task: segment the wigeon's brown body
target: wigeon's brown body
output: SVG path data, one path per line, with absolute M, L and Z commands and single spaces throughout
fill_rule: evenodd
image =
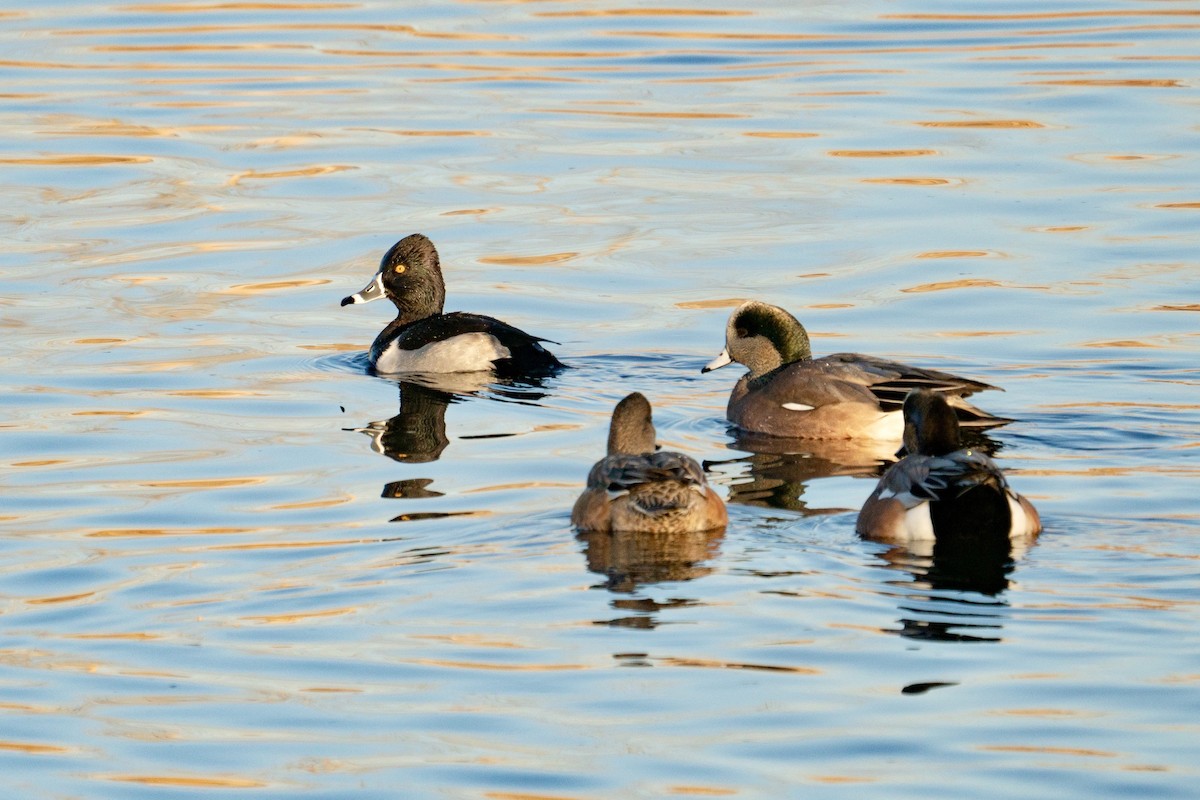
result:
M 973 393 L 997 387 L 955 375 L 856 353 L 840 353 L 813 359 L 808 336 L 802 324 L 782 308 L 751 300 L 734 311 L 727 325 L 725 350 L 702 370 L 707 372 L 737 361 L 749 368 L 732 390 L 727 407 L 727 419 L 745 431 L 783 437 L 815 439 L 870 439 L 900 442 L 904 424 L 900 409 L 906 394 L 914 388 L 926 388 L 944 395 L 962 425 L 981 429 L 1006 424 L 1009 420 L 991 415 L 963 400 Z

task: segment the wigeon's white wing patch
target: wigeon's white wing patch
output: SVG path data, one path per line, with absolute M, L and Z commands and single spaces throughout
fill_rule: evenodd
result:
M 393 341 L 381 355 L 376 364 L 376 370 L 385 373 L 421 372 L 433 373 L 482 371 L 491 369 L 494 361 L 511 356 L 509 349 L 503 346 L 495 336 L 481 332 L 456 335 L 444 340 L 436 341 L 414 350 L 404 350 Z
M 792 411 L 810 411 L 814 409 L 814 406 L 801 403 L 787 402 L 782 404 L 782 408 Z

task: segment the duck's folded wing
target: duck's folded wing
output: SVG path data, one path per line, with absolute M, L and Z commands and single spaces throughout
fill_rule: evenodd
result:
M 1001 472 L 988 456 L 975 450 L 964 449 L 942 456 L 909 455 L 890 467 L 879 482 L 880 498 L 894 497 L 909 509 L 924 502 L 953 499 L 971 489 L 984 485 L 991 485 L 1002 491 L 1007 491 L 1007 484 Z
M 706 484 L 703 468 L 693 459 L 683 454 L 667 451 L 660 451 L 650 454 L 609 456 L 596 463 L 589 474 L 588 487 L 604 490 L 611 496 L 627 493 L 633 488 L 644 484 L 671 481 L 702 491 Z
M 807 360 L 790 363 L 750 381 L 749 388 L 760 398 L 759 402 L 768 405 L 773 401 L 775 405 L 791 408 L 800 405 L 816 408 L 844 403 L 864 403 L 876 405 L 878 401 L 872 393 L 868 381 L 859 379 L 840 364 L 832 364 L 823 360 Z
M 942 393 L 965 396 L 984 390 L 999 390 L 999 387 L 937 370 L 921 368 L 899 362 L 856 353 L 837 353 L 815 360 L 825 362 L 835 369 L 842 379 L 863 384 L 870 387 L 873 392 L 882 398 L 901 405 L 909 390 L 925 388 Z
M 1004 391 L 999 387 L 937 370 L 925 369 L 893 361 L 855 353 L 838 353 L 815 361 L 826 363 L 831 374 L 835 374 L 845 381 L 859 383 L 868 388 L 884 412 L 900 410 L 908 393 L 915 389 L 926 389 L 943 394 L 954 409 L 960 425 L 975 428 L 988 428 L 1010 423 L 1011 419 L 993 415 L 967 402 L 964 398 L 981 391 L 990 390 Z

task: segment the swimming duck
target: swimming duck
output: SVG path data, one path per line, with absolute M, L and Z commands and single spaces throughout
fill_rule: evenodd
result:
M 572 513 L 572 524 L 584 531 L 634 531 L 663 534 L 702 531 L 723 527 L 728 520 L 725 505 L 706 480 L 702 467 L 693 459 L 682 453 L 657 450 L 650 403 L 641 393 L 632 393 L 619 402 L 613 412 L 607 444 L 607 456 L 596 463 L 590 471 L 586 488 L 575 504 Z
M 802 324 L 786 310 L 763 302 L 747 301 L 732 312 L 727 325 L 725 350 L 701 370 L 706 373 L 737 361 L 750 370 L 736 383 L 727 405 L 727 418 L 744 431 L 778 436 L 814 439 L 840 439 L 855 438 L 900 441 L 904 424 L 900 409 L 908 390 L 927 387 L 946 396 L 963 426 L 983 429 L 1012 421 L 994 416 L 971 405 L 962 399 L 972 393 L 997 387 L 955 375 L 855 353 L 840 353 L 813 359 L 808 336 Z
M 1040 516 L 1030 502 L 1010 488 L 998 466 L 985 453 L 961 447 L 958 421 L 946 397 L 924 388 L 910 392 L 903 402 L 905 457 L 888 468 L 858 514 L 856 529 L 863 536 L 902 544 L 969 537 L 985 543 L 1006 540 L 1021 541 L 1041 531 Z
M 550 341 L 529 334 L 492 317 L 462 312 L 443 313 L 445 290 L 438 254 L 432 242 L 422 234 L 414 233 L 398 241 L 382 257 L 379 270 L 363 290 L 342 299 L 341 305 L 367 303 L 385 296 L 397 306 L 398 316 L 383 329 L 370 346 L 370 366 L 379 373 L 439 373 L 491 371 L 501 377 L 545 375 L 564 366 L 540 343 Z

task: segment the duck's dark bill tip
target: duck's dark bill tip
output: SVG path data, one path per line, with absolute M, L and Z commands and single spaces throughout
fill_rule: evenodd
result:
M 346 305 L 353 304 L 357 301 L 354 296 L 346 296 L 341 300 L 340 305 L 344 307 Z

